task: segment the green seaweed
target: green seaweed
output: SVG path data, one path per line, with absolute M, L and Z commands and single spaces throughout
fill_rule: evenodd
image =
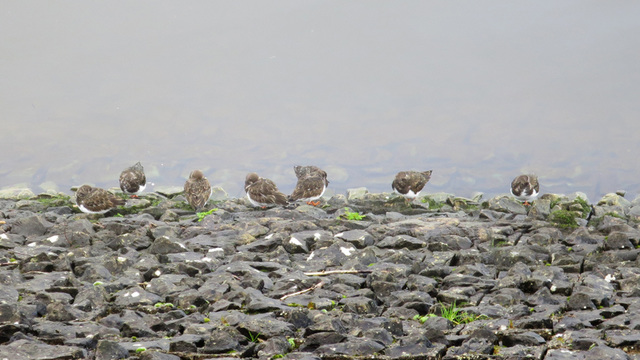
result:
M 591 212 L 591 208 L 589 204 L 588 204 L 586 200 L 578 196 L 574 201 L 575 202 L 581 206 L 583 210 L 582 211 L 582 218 L 586 218 L 589 214 Z
M 445 204 L 444 203 L 440 203 L 430 197 L 426 196 L 421 199 L 422 204 L 423 203 L 428 204 L 428 208 L 434 210 L 438 210 L 442 208 Z
M 345 214 L 343 215 L 341 215 L 341 217 L 347 220 L 352 220 L 358 221 L 363 219 L 367 216 L 357 212 L 351 212 L 347 209 L 349 208 L 345 208 Z
M 465 312 L 461 308 L 457 307 L 455 300 L 451 305 L 447 306 L 440 302 L 436 305 L 434 305 L 433 309 L 438 309 L 441 315 L 437 315 L 432 313 L 422 316 L 416 314 L 413 319 L 423 323 L 430 317 L 435 317 L 439 316 L 447 319 L 453 323 L 454 325 L 465 324 L 478 320 L 487 319 L 487 316 L 483 315 L 476 315 Z
M 552 209 L 557 205 L 560 203 L 561 199 L 561 198 L 558 197 L 550 201 L 550 209 Z
M 62 194 L 53 196 L 53 195 L 41 194 L 33 199 L 44 205 L 48 208 L 50 207 L 67 206 L 73 206 L 73 204 L 70 200 L 70 196 Z
M 214 208 L 210 210 L 205 212 L 198 212 L 197 214 L 198 218 L 198 222 L 202 221 L 206 216 L 210 215 L 214 212 L 218 210 L 218 208 Z
M 557 227 L 564 228 L 577 228 L 578 226 L 576 219 L 576 215 L 572 212 L 565 210 L 558 210 L 554 211 L 550 214 L 548 219 L 551 224 Z

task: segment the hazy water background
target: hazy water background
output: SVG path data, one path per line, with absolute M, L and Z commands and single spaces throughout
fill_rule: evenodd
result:
M 639 151 L 640 115 L 640 3 L 611 1 L 515 2 L 411 1 L 292 1 L 267 2 L 195 1 L 186 2 L 142 1 L 75 2 L 67 1 L 2 1 L 0 18 L 0 188 L 23 183 L 37 191 L 52 186 L 69 193 L 69 186 L 90 183 L 106 187 L 117 186 L 119 171 L 140 160 L 154 186 L 181 186 L 191 170 L 201 168 L 213 184 L 222 186 L 232 196 L 243 196 L 243 178 L 250 170 L 273 179 L 285 193 L 295 186 L 294 164 L 314 164 L 326 169 L 334 192 L 365 185 L 372 192 L 390 191 L 391 180 L 399 169 L 435 170 L 426 192 L 444 191 L 467 197 L 477 190 L 489 195 L 507 192 L 511 178 L 522 172 L 536 172 L 540 177 L 543 192 L 566 193 L 583 190 L 593 201 L 608 192 L 626 188 L 632 199 L 640 189 Z

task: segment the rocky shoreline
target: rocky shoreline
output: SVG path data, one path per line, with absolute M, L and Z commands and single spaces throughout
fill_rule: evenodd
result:
M 347 195 L 335 195 L 318 207 L 303 205 L 289 208 L 253 209 L 244 198 L 209 201 L 208 213 L 193 214 L 179 192 L 143 194 L 140 199 L 129 199 L 126 206 L 100 216 L 81 214 L 73 205 L 73 199 L 63 194 L 29 194 L 0 201 L 0 359 L 205 359 L 212 358 L 307 359 L 640 359 L 640 272 L 638 255 L 640 243 L 640 197 L 630 202 L 622 193 L 608 194 L 592 205 L 583 194 L 564 195 L 544 194 L 528 208 L 509 196 L 467 199 L 444 193 L 425 195 L 408 205 L 403 198 L 389 194 L 370 194 L 364 189 L 351 189 Z

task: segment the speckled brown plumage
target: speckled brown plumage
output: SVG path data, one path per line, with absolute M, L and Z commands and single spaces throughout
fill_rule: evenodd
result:
M 314 205 L 318 205 L 312 201 L 320 199 L 324 193 L 329 183 L 327 177 L 327 173 L 323 170 L 315 166 L 295 166 L 294 170 L 298 179 L 296 186 L 289 198 L 292 201 L 302 200 Z
M 519 200 L 524 201 L 527 205 L 529 201 L 533 201 L 539 194 L 539 187 L 538 176 L 531 174 L 527 175 L 520 175 L 513 180 L 511 184 L 511 194 Z
M 82 185 L 76 192 L 76 203 L 81 211 L 88 213 L 104 213 L 113 208 L 119 205 L 125 205 L 125 200 L 118 198 L 114 195 L 103 189 L 86 185 Z
M 139 161 L 136 164 L 122 171 L 120 175 L 119 180 L 120 187 L 124 193 L 136 194 L 140 193 L 145 190 L 146 184 L 146 178 L 143 167 Z
M 323 170 L 316 166 L 294 166 L 294 171 L 298 179 L 306 177 L 311 175 L 314 173 L 319 173 L 324 172 Z M 326 174 L 325 172 L 325 176 L 326 178 Z
M 252 205 L 263 207 L 274 204 L 280 205 L 284 205 L 288 204 L 286 195 L 285 195 L 279 191 L 276 185 L 272 180 L 260 177 L 255 173 L 250 173 L 246 176 L 245 183 L 245 190 L 248 198 Z
M 212 189 L 208 180 L 200 170 L 194 170 L 190 175 L 184 186 L 184 195 L 188 202 L 194 209 L 196 211 L 198 211 L 204 207 L 208 201 L 212 193 Z
M 392 189 L 396 192 L 408 199 L 413 199 L 419 195 L 419 194 L 430 179 L 433 170 L 428 171 L 421 172 L 415 171 L 402 171 L 398 173 L 392 183 Z

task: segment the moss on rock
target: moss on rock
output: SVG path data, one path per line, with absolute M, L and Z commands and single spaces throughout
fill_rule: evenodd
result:
M 576 219 L 576 213 L 566 210 L 556 210 L 551 213 L 548 220 L 555 226 L 562 228 L 577 228 L 578 226 Z

